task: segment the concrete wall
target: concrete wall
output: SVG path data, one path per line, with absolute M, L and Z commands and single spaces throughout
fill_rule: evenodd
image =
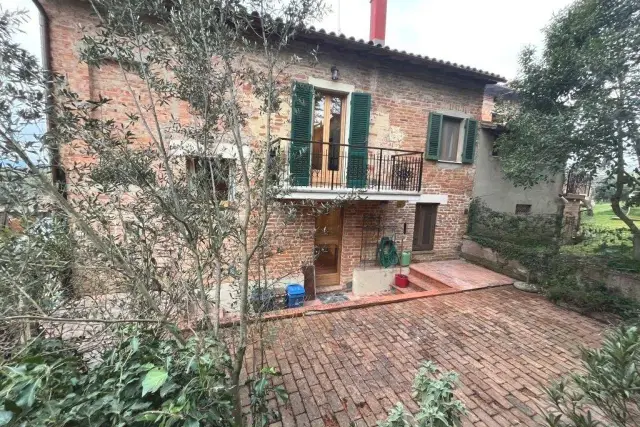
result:
M 483 266 L 500 273 L 519 280 L 526 281 L 530 279 L 528 269 L 524 267 L 521 263 L 515 260 L 509 260 L 499 255 L 497 251 L 483 246 L 476 242 L 468 238 L 464 238 L 462 242 L 461 251 L 461 257 L 472 262 Z
M 536 214 L 556 214 L 562 203 L 558 196 L 562 191 L 563 178 L 561 173 L 555 177 L 552 182 L 539 184 L 529 189 L 514 186 L 503 174 L 499 157 L 492 156 L 492 150 L 495 139 L 494 132 L 490 129 L 481 127 L 476 156 L 476 171 L 473 190 L 473 198 L 479 198 L 490 208 L 496 211 L 510 213 L 515 213 L 516 204 L 532 204 L 531 213 Z
M 353 286 L 352 290 L 355 295 L 360 296 L 379 294 L 389 291 L 395 280 L 395 275 L 399 273 L 408 275 L 410 269 L 403 267 L 400 269 L 393 267 L 395 268 L 380 268 L 366 269 L 358 268 L 353 271 Z

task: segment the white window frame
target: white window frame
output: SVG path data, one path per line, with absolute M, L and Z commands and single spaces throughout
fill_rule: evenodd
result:
M 235 194 L 236 190 L 235 185 L 236 159 L 229 157 L 219 157 L 223 160 L 229 161 L 229 167 L 227 181 L 227 199 L 219 201 L 222 203 L 235 201 Z M 190 155 L 185 155 L 185 168 L 188 167 L 187 163 L 187 159 L 201 159 L 210 161 L 215 160 L 215 156 L 202 156 L 194 155 L 188 154 Z M 215 181 L 211 184 L 215 186 Z M 191 173 L 188 169 L 187 174 Z
M 350 112 L 352 94 L 355 90 L 355 86 L 339 82 L 315 78 L 310 76 L 308 79 L 308 83 L 314 86 L 314 90 L 317 89 L 321 91 L 326 91 L 338 93 L 346 95 L 346 100 L 343 109 L 346 115 L 345 126 L 344 133 L 345 137 L 341 144 L 344 144 L 343 149 L 343 156 L 348 156 L 348 152 L 351 111 Z
M 234 201 L 236 192 L 235 177 L 237 162 L 239 157 L 238 150 L 235 144 L 226 142 L 221 142 L 210 146 L 206 152 L 198 147 L 196 142 L 192 140 L 180 141 L 182 140 L 171 140 L 170 147 L 175 150 L 173 155 L 185 158 L 184 169 L 186 173 L 187 164 L 186 158 L 197 158 L 212 159 L 216 157 L 226 160 L 232 160 L 229 169 L 229 179 L 228 200 L 221 203 Z M 243 146 L 242 148 L 244 159 L 249 159 L 251 155 L 250 150 L 248 146 Z

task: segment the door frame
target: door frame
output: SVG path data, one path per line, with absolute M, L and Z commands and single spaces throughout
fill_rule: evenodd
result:
M 342 184 L 342 176 L 347 173 L 343 169 L 344 158 L 347 159 L 347 139 L 346 126 L 348 122 L 346 113 L 347 109 L 347 104 L 350 94 L 322 88 L 314 87 L 314 116 L 315 112 L 316 93 L 320 93 L 325 96 L 323 111 L 323 134 L 318 142 L 315 138 L 315 129 L 312 129 L 312 138 L 311 161 L 310 178 L 311 186 L 315 186 L 314 183 L 333 188 L 337 176 L 338 184 Z M 330 131 L 331 101 L 335 96 L 341 100 L 340 125 L 340 140 L 338 148 L 338 170 L 329 170 L 329 158 L 330 148 L 329 139 Z M 313 158 L 315 150 L 315 144 L 319 142 L 322 143 L 320 155 L 321 155 L 321 162 L 320 169 L 314 169 L 313 164 Z M 319 177 L 314 177 L 316 171 Z
M 338 207 L 333 210 L 339 210 L 339 224 L 340 231 L 338 237 L 338 241 L 337 245 L 338 249 L 337 260 L 336 273 L 320 274 L 316 271 L 315 276 L 315 281 L 316 293 L 319 288 L 333 286 L 340 286 L 341 270 L 342 246 L 344 227 L 344 210 L 342 207 Z M 314 258 L 315 256 L 315 251 L 318 241 L 316 232 L 314 239 Z M 316 216 L 314 225 L 317 231 L 317 221 L 318 216 Z M 316 259 L 314 259 L 314 267 L 315 265 Z

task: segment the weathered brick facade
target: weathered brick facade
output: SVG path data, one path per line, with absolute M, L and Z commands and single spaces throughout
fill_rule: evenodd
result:
M 371 93 L 372 97 L 369 146 L 374 146 L 424 151 L 429 113 L 433 111 L 454 111 L 464 113 L 478 120 L 482 118 L 483 93 L 485 81 L 481 79 L 463 78 L 449 72 L 406 61 L 390 60 L 349 50 L 334 43 L 320 44 L 317 64 L 311 66 L 307 60 L 290 67 L 282 84 L 289 85 L 291 80 L 306 81 L 310 78 L 330 80 L 330 68 L 334 65 L 340 69 L 340 82 L 355 86 L 355 91 Z M 82 35 L 81 27 L 90 28 L 95 24 L 87 6 L 81 2 L 42 0 L 50 22 L 50 45 L 53 71 L 65 75 L 72 90 L 77 91 L 81 97 L 96 98 L 101 94 L 114 100 L 107 114 L 117 120 L 124 119 L 127 108 L 133 108 L 133 102 L 120 73 L 116 67 L 92 68 L 78 61 L 77 46 Z M 423 165 L 422 194 L 448 196 L 438 209 L 433 251 L 414 254 L 414 259 L 421 260 L 456 258 L 466 228 L 467 210 L 472 191 L 475 168 L 474 164 L 448 164 L 426 160 Z M 400 231 L 406 222 L 407 237 L 404 243 L 405 249 L 411 249 L 415 210 L 415 203 L 398 208 L 394 202 L 356 201 L 344 206 L 344 216 L 341 265 L 341 284 L 351 281 L 352 270 L 360 263 L 362 213 L 384 210 L 386 221 L 395 222 Z M 284 253 L 273 259 L 271 266 L 275 276 L 288 270 L 299 271 L 300 264 L 311 257 L 314 242 L 307 240 L 298 247 L 286 249 Z M 246 110 L 250 118 L 245 133 L 250 138 L 264 135 L 264 120 L 259 113 L 259 103 L 247 95 Z M 289 135 L 290 106 L 285 103 L 279 115 L 275 117 L 273 135 L 285 137 Z M 79 160 L 88 161 L 76 147 L 70 145 L 61 153 L 63 166 Z M 161 119 L 168 120 L 170 114 L 186 120 L 188 115 L 186 106 L 176 101 L 163 112 Z M 312 217 L 304 217 L 298 222 L 296 230 L 305 229 L 313 234 L 315 225 Z M 292 48 L 300 56 L 317 45 L 298 43 Z M 250 93 L 250 87 L 244 87 L 245 95 Z M 134 87 L 140 83 L 134 80 Z

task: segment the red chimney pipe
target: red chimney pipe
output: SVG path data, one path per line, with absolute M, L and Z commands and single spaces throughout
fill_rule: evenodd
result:
M 387 4 L 387 0 L 370 0 L 371 5 L 370 22 L 370 40 L 375 44 L 385 45 L 386 24 Z

